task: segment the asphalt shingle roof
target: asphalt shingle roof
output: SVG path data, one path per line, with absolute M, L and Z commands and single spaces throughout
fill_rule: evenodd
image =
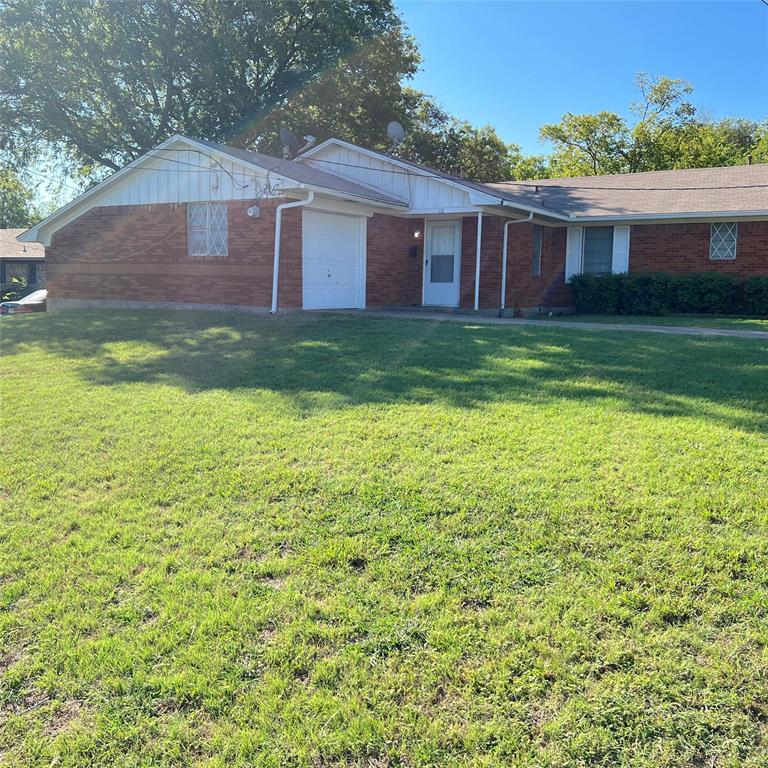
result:
M 0 258 L 5 259 L 43 259 L 45 255 L 44 245 L 32 242 L 22 243 L 16 240 L 16 237 L 26 231 L 25 229 L 0 229 Z
M 508 182 L 485 185 L 501 192 L 512 194 L 559 213 L 576 217 L 699 213 L 724 212 L 768 211 L 768 164 L 650 172 L 614 175 L 535 180 L 523 182 Z
M 768 211 L 768 164 L 763 164 L 595 176 L 532 180 L 516 182 L 482 183 L 456 176 L 374 150 L 366 150 L 438 178 L 441 178 L 496 197 L 514 206 L 533 207 L 568 217 L 641 216 L 708 213 L 742 213 L 746 211 Z

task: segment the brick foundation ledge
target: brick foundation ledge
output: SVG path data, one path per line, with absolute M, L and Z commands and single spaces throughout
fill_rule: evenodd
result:
M 47 310 L 52 311 L 87 309 L 160 309 L 200 310 L 246 312 L 260 314 L 269 314 L 269 308 L 244 305 L 205 303 L 192 303 L 105 299 L 49 298 L 47 302 Z M 299 310 L 286 310 L 280 309 L 281 314 Z

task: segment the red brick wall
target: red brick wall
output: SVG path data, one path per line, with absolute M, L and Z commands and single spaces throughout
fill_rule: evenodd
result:
M 258 220 L 246 216 L 247 201 L 229 201 L 229 255 L 225 257 L 189 257 L 186 251 L 186 204 L 105 207 L 93 209 L 59 231 L 46 251 L 48 287 L 52 298 L 101 299 L 244 305 L 267 308 L 271 302 L 271 292 L 275 201 L 263 202 Z M 735 262 L 709 261 L 709 223 L 634 225 L 631 229 L 630 271 L 700 272 L 714 270 L 740 276 L 768 275 L 768 222 L 740 222 Z M 422 294 L 424 221 L 377 214 L 368 219 L 367 305 L 420 305 Z M 506 300 L 508 309 L 569 306 L 570 290 L 563 280 L 566 227 L 543 228 L 541 276 L 532 275 L 532 224 L 510 226 Z M 280 307 L 302 307 L 301 240 L 301 208 L 286 210 L 283 216 L 280 285 Z M 503 218 L 486 215 L 483 220 L 480 303 L 482 309 L 499 308 L 503 230 Z M 474 306 L 476 216 L 462 218 L 460 288 L 460 307 L 470 309 Z M 409 249 L 416 244 L 417 256 L 409 256 Z M 412 237 L 420 229 L 421 238 Z
M 709 257 L 710 223 L 682 223 L 635 225 L 631 227 L 629 266 L 630 272 L 660 271 L 671 274 L 716 271 L 744 278 L 768 274 L 768 221 L 739 222 L 736 259 L 732 261 L 711 261 Z M 534 277 L 531 272 L 532 262 L 532 225 L 511 225 L 509 233 L 507 308 L 563 307 L 571 304 L 570 289 L 564 282 L 566 227 L 543 228 L 541 277 Z
M 629 267 L 631 272 L 661 271 L 671 273 L 683 273 L 716 271 L 744 278 L 761 275 L 768 275 L 768 221 L 756 221 L 738 223 L 736 259 L 732 261 L 713 261 L 709 260 L 710 236 L 710 223 L 700 223 L 632 225 L 631 229 Z
M 541 276 L 532 275 L 533 226 L 529 224 L 514 224 L 508 228 L 507 309 L 539 307 L 539 305 L 554 306 L 568 306 L 570 302 L 570 290 L 564 282 L 565 228 L 543 228 L 541 268 Z M 500 308 L 503 235 L 504 218 L 484 215 L 481 248 L 480 309 L 493 309 Z M 465 309 L 473 309 L 474 303 L 477 217 L 465 217 L 462 222 L 460 306 Z
M 493 216 L 483 216 L 480 263 L 481 267 L 479 305 L 481 309 L 498 308 L 500 304 L 502 244 L 504 218 Z M 472 309 L 474 305 L 477 230 L 477 216 L 462 218 L 460 281 L 460 307 L 464 309 Z
M 424 219 L 408 219 L 386 215 L 376 214 L 367 220 L 367 249 L 366 300 L 367 306 L 412 306 L 421 304 L 422 296 Z M 408 250 L 414 246 L 418 247 L 416 255 L 411 257 Z M 414 238 L 415 230 L 421 233 L 420 238 Z
M 507 282 L 507 308 L 511 310 L 530 309 L 540 307 L 562 307 L 570 305 L 570 288 L 565 284 L 564 277 L 566 231 L 565 227 L 542 227 L 541 271 L 539 276 L 533 275 L 533 224 L 514 224 L 509 227 Z
M 101 299 L 245 305 L 267 308 L 271 302 L 274 224 L 276 201 L 262 202 L 260 218 L 250 219 L 245 212 L 252 202 L 228 201 L 229 256 L 225 257 L 193 257 L 187 255 L 185 204 L 104 207 L 92 209 L 57 232 L 46 252 L 49 291 L 52 298 Z M 289 209 L 283 215 L 280 292 L 280 306 L 301 307 L 301 209 Z

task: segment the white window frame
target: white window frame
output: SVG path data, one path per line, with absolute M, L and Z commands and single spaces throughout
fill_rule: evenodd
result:
M 609 225 L 604 227 L 604 226 L 590 227 L 583 227 L 582 233 L 581 250 L 581 257 L 580 274 L 591 274 L 601 276 L 613 274 L 613 257 L 611 260 L 611 266 L 608 272 L 602 272 L 598 273 L 594 272 L 587 272 L 585 268 L 586 256 L 586 244 L 588 231 L 594 229 L 611 229 L 611 250 L 613 253 L 613 247 L 615 236 L 615 227 Z
M 737 252 L 738 230 L 738 222 L 723 222 L 721 223 L 712 223 L 710 227 L 710 248 L 709 259 L 712 261 L 732 261 L 736 259 Z M 722 248 L 727 248 L 726 255 L 718 255 Z M 727 242 L 726 238 L 732 238 L 732 242 Z
M 224 257 L 228 256 L 228 209 L 226 203 L 216 202 L 189 202 L 187 206 L 187 251 L 190 256 L 203 256 Z M 196 213 L 202 214 L 197 218 Z M 204 224 L 200 225 L 201 220 Z

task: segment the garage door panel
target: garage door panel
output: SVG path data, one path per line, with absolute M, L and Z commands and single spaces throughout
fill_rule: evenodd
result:
M 364 305 L 361 293 L 361 271 L 364 263 L 361 244 L 362 218 L 305 211 L 303 219 L 303 305 L 305 309 L 355 308 Z

